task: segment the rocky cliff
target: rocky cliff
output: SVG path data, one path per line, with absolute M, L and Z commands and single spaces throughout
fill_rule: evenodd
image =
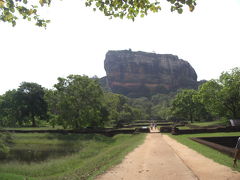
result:
M 171 91 L 175 91 L 180 88 L 197 88 L 197 75 L 195 71 L 192 67 L 188 62 L 178 58 L 179 57 L 169 54 L 160 54 L 141 52 L 134 52 L 130 50 L 123 50 L 121 51 L 108 51 L 104 63 L 104 67 L 106 71 L 107 76 L 103 78 L 107 81 L 105 82 L 112 92 L 117 93 L 123 94 L 128 96 L 133 97 L 147 96 L 158 93 L 167 93 Z

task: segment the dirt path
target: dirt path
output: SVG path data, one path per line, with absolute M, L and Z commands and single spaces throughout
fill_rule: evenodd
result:
M 234 171 L 230 168 L 223 165 L 217 163 L 212 160 L 207 158 L 193 150 L 179 143 L 168 136 L 167 135 L 163 135 L 163 139 L 170 145 L 177 155 L 181 158 L 185 165 L 187 165 L 194 173 L 200 180 L 214 180 L 212 179 L 221 180 L 240 180 L 240 173 L 236 171 Z
M 224 180 L 228 179 L 235 180 L 240 179 L 240 173 L 234 172 L 229 168 L 218 164 L 209 159 L 208 159 L 165 135 L 162 136 L 160 133 L 152 133 L 148 134 L 144 143 L 126 156 L 122 163 L 111 169 L 104 174 L 96 178 L 98 180 L 162 180 L 160 179 L 167 180 L 194 180 L 198 179 L 209 180 L 215 179 L 220 180 Z
M 150 132 L 153 133 L 159 133 L 159 129 L 157 128 L 149 128 Z

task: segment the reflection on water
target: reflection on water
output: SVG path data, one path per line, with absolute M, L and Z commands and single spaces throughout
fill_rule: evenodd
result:
M 7 156 L 2 154 L 2 156 L 0 153 L 0 160 L 9 161 L 13 161 L 11 160 L 18 161 L 22 161 L 30 163 L 31 162 L 37 162 L 44 161 L 50 158 L 57 158 L 63 156 L 64 156 L 78 152 L 78 150 L 70 149 L 53 149 L 55 150 L 50 149 L 46 150 L 20 149 L 11 149 Z

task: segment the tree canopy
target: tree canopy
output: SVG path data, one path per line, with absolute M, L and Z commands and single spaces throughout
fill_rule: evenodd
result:
M 47 100 L 50 107 L 52 113 L 56 112 L 58 123 L 65 127 L 79 128 L 90 127 L 100 127 L 104 125 L 104 121 L 108 120 L 108 114 L 106 109 L 103 105 L 103 92 L 97 81 L 86 76 L 74 75 L 70 75 L 66 78 L 58 78 L 58 83 L 54 85 L 56 89 L 56 93 L 52 92 L 50 96 L 54 96 Z
M 18 104 L 17 106 L 16 95 L 16 90 L 8 90 L 4 95 L 0 96 L 0 127 L 3 126 L 15 126 L 19 120 L 18 115 L 19 117 Z
M 201 98 L 201 100 L 206 106 L 208 110 L 216 115 L 220 116 L 224 116 L 230 118 L 239 119 L 240 117 L 240 68 L 235 68 L 228 72 L 223 72 L 221 75 L 218 80 L 212 80 L 202 85 L 199 90 Z
M 19 118 L 22 119 L 29 118 L 32 123 L 32 127 L 36 127 L 36 118 L 45 119 L 46 119 L 47 109 L 47 104 L 44 99 L 44 90 L 42 86 L 36 83 L 24 82 L 23 81 L 17 90 L 16 95 L 16 99 L 18 107 L 18 110 L 21 112 Z
M 240 68 L 235 68 L 230 71 L 222 73 L 219 79 L 213 79 L 204 83 L 200 86 L 198 90 L 184 90 L 178 93 L 175 98 L 172 104 L 172 113 L 175 117 L 182 118 L 186 120 L 202 120 L 200 119 L 208 120 L 212 118 L 217 118 L 215 119 L 224 118 L 240 119 Z
M 48 118 L 47 117 L 47 104 L 44 99 L 44 88 L 40 85 L 36 83 L 24 82 L 23 81 L 17 90 L 13 90 L 7 91 L 4 95 L 0 96 L 0 126 L 20 126 L 24 124 L 29 125 L 31 122 L 31 125 L 35 127 L 37 124 L 36 125 L 36 120 L 40 120 Z
M 92 7 L 94 11 L 98 10 L 102 12 L 106 16 L 113 18 L 122 18 L 126 17 L 126 18 L 134 20 L 138 16 L 145 17 L 150 11 L 155 13 L 161 10 L 160 0 L 151 1 L 147 0 L 85 0 L 85 5 L 88 7 Z M 43 19 L 38 13 L 39 6 L 46 6 L 44 5 L 51 6 L 51 0 L 41 0 L 37 3 L 33 3 L 32 1 L 24 0 L 0 0 L 0 21 L 11 23 L 14 27 L 18 19 L 21 18 L 25 19 L 29 21 L 33 20 L 37 26 L 46 27 L 50 20 Z M 183 7 L 185 6 L 189 7 L 189 11 L 193 11 L 196 5 L 196 0 L 167 0 L 171 5 L 171 11 L 176 11 L 181 14 L 183 11 Z
M 191 122 L 196 121 L 200 121 L 198 120 L 205 119 L 205 121 L 208 117 L 206 116 L 208 115 L 206 111 L 205 107 L 199 100 L 198 96 L 198 92 L 195 90 L 190 89 L 186 89 L 179 92 L 174 99 L 172 105 L 172 113 L 175 117 L 186 120 L 190 120 Z

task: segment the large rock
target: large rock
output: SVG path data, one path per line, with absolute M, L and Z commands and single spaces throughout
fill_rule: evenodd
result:
M 179 57 L 169 54 L 160 54 L 140 52 L 134 52 L 130 50 L 123 50 L 121 51 L 108 51 L 104 63 L 104 67 L 106 71 L 107 77 L 105 77 L 106 83 L 113 93 L 118 93 L 123 94 L 127 96 L 134 97 L 147 96 L 158 93 L 167 93 L 171 91 L 175 91 L 180 88 L 197 88 L 197 75 L 195 71 L 192 67 L 188 62 L 178 58 Z

